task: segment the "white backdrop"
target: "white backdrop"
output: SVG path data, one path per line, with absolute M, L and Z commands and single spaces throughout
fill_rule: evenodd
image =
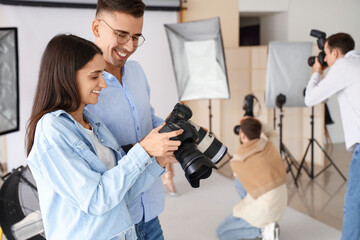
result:
M 283 107 L 305 107 L 304 100 L 303 91 L 305 88 L 310 77 L 310 68 L 307 63 L 307 59 L 312 54 L 312 42 L 284 42 L 274 41 L 269 43 L 268 48 L 268 56 L 266 78 L 266 89 L 265 98 L 266 107 L 271 108 L 276 108 L 276 101 L 278 94 L 284 94 L 286 97 L 286 102 Z
M 15 6 L 0 5 L 0 27 L 18 27 L 19 59 L 19 78 L 20 100 L 20 131 L 8 134 L 7 139 L 8 168 L 9 170 L 25 163 L 26 158 L 24 141 L 25 133 L 25 126 L 31 112 L 32 103 L 37 81 L 37 77 L 42 53 L 49 40 L 55 35 L 59 33 L 71 33 L 82 37 L 92 41 L 91 23 L 95 14 L 95 9 L 48 8 Z M 178 99 L 168 44 L 165 33 L 164 23 L 177 23 L 177 12 L 153 11 L 146 11 L 144 18 L 144 27 L 143 31 L 146 41 L 131 58 L 139 61 L 147 75 L 151 90 L 151 101 L 155 109 L 155 113 L 161 117 L 166 117 L 170 112 Z

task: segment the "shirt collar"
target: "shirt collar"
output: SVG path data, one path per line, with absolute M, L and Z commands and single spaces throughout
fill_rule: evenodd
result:
M 105 80 L 111 81 L 115 81 L 118 82 L 118 80 L 114 75 L 110 73 L 105 70 L 103 72 L 103 76 Z M 123 83 L 126 78 L 127 72 L 127 65 L 125 62 L 125 65 L 121 68 L 122 74 L 122 81 Z
M 101 124 L 99 119 L 94 115 L 90 112 L 85 109 L 84 109 L 83 113 L 84 117 L 88 120 L 92 127 L 93 126 L 100 126 L 100 124 Z
M 348 52 L 347 52 L 344 57 L 345 58 L 354 56 L 359 55 L 360 55 L 360 50 L 352 50 Z
M 236 154 L 238 159 L 242 161 L 243 161 L 254 154 L 258 152 L 259 152 L 263 151 L 267 143 L 267 141 L 266 140 L 262 138 L 257 138 L 259 139 L 254 139 L 249 141 L 249 142 L 242 144 L 238 147 Z
M 87 121 L 93 126 L 100 126 L 100 122 L 98 118 L 97 120 L 97 117 L 85 109 L 84 108 L 83 114 Z M 61 109 L 62 110 L 57 110 L 52 113 L 57 117 L 62 116 L 64 116 L 68 118 L 74 122 L 76 122 L 74 118 L 68 113 L 65 111 Z

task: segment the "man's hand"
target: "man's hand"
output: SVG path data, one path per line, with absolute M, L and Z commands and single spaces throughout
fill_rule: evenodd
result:
M 156 156 L 156 160 L 159 165 L 164 168 L 169 163 L 177 163 L 177 161 L 174 155 L 169 155 L 171 156 L 157 157 Z
M 319 57 L 315 57 L 315 62 L 312 68 L 314 72 L 317 72 L 321 75 L 323 72 L 327 67 L 328 66 L 322 66 L 319 61 L 318 58 Z
M 163 133 L 159 133 L 160 129 L 165 125 L 165 123 L 160 126 L 154 129 L 143 139 L 140 142 L 141 145 L 149 155 L 149 156 L 154 157 L 152 156 L 159 157 L 165 157 L 173 156 L 173 152 L 176 151 L 181 144 L 181 141 L 177 140 L 170 140 L 170 138 L 175 137 L 183 133 L 184 130 L 182 129 L 170 132 Z

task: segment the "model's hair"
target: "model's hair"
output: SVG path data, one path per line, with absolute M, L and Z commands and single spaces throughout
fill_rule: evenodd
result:
M 112 12 L 122 12 L 127 13 L 131 15 L 136 18 L 141 18 L 144 14 L 145 9 L 145 5 L 142 0 L 98 0 L 97 3 L 96 16 L 105 11 Z
M 76 82 L 76 72 L 82 68 L 97 54 L 102 54 L 102 51 L 93 43 L 89 41 L 73 35 L 68 35 L 62 34 L 56 36 L 50 40 L 43 54 L 40 67 L 39 76 L 34 99 L 31 115 L 27 124 L 26 135 L 26 142 L 27 156 L 30 152 L 33 145 L 35 132 L 37 123 L 44 114 L 52 111 L 61 109 L 65 111 L 70 112 L 77 110 L 80 105 L 80 97 L 78 93 L 78 88 Z
M 240 131 L 242 131 L 246 136 L 249 140 L 260 138 L 262 125 L 260 121 L 254 118 L 250 117 L 242 120 L 241 119 L 240 126 Z
M 345 33 L 338 33 L 330 36 L 326 39 L 330 51 L 331 53 L 333 49 L 336 48 L 340 50 L 342 54 L 346 54 L 348 52 L 355 49 L 355 43 L 353 39 L 349 34 Z

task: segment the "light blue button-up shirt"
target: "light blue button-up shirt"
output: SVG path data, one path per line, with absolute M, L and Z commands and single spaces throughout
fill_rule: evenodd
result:
M 102 161 L 98 158 L 94 140 L 79 123 L 74 120 L 72 116 L 62 110 L 58 110 L 44 115 L 37 124 L 33 147 L 28 157 L 27 162 L 35 179 L 39 194 L 40 207 L 42 215 L 47 239 L 97 239 L 101 240 L 108 239 L 136 239 L 136 234 L 133 226 L 133 222 L 128 207 L 128 203 L 151 185 L 164 171 L 146 152 L 138 143 L 125 155 L 113 136 L 107 128 L 94 116 L 85 110 L 84 115 L 91 125 L 94 133 L 101 144 L 112 149 L 117 161 L 115 167 L 108 170 Z
M 165 121 L 160 118 L 155 116 L 154 111 L 150 103 L 150 89 L 144 72 L 141 66 L 135 61 L 127 61 L 122 69 L 122 86 L 116 77 L 105 71 L 103 74 L 108 87 L 102 90 L 97 105 L 89 105 L 85 108 L 100 118 L 110 130 L 118 142 L 122 146 L 137 143 L 149 133 L 154 128 L 160 125 Z M 130 204 L 130 211 L 135 223 L 140 222 L 144 216 L 146 222 L 158 216 L 164 210 L 165 195 L 163 186 L 160 177 L 153 185 L 153 186 L 143 193 Z

